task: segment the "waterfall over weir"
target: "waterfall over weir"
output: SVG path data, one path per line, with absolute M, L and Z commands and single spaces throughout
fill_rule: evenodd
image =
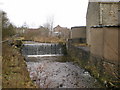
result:
M 63 55 L 62 50 L 62 45 L 61 44 L 53 43 L 33 43 L 31 44 L 23 44 L 22 53 L 24 56 L 31 57 L 35 57 L 50 56 L 62 56 Z

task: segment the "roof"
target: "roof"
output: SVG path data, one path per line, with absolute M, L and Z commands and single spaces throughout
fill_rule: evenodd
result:
M 71 29 L 74 28 L 85 28 L 87 26 L 73 26 L 75 27 L 71 27 Z
M 102 3 L 106 2 L 110 3 L 115 2 L 120 2 L 119 0 L 89 0 L 89 2 L 102 2 Z
M 120 25 L 94 25 L 96 26 L 91 26 L 91 28 L 97 28 L 110 27 L 120 27 Z

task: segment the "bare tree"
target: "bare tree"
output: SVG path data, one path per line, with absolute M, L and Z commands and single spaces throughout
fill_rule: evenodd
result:
M 47 22 L 48 22 L 50 26 L 50 29 L 52 32 L 53 28 L 54 20 L 54 16 L 52 16 L 54 15 L 50 16 L 47 18 Z
M 44 26 L 44 27 L 50 30 L 50 36 L 52 34 L 53 30 L 54 18 L 53 14 L 52 16 L 47 17 L 46 23 L 42 25 Z
M 54 18 L 53 14 L 52 16 L 47 17 L 46 23 L 42 25 L 46 28 L 49 29 L 49 34 L 51 37 L 53 30 Z

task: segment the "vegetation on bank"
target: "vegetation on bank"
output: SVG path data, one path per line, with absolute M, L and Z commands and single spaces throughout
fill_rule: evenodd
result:
M 7 19 L 7 15 L 3 10 L 2 13 L 2 40 L 6 40 L 8 38 L 13 37 L 11 36 L 15 35 L 15 29 L 16 27 L 11 23 L 10 22 L 8 18 Z
M 23 57 L 20 53 L 19 51 L 18 53 L 18 48 L 15 47 L 17 46 L 9 46 L 7 42 L 5 43 L 4 43 L 2 48 L 3 52 L 2 51 L 3 56 L 2 63 L 2 87 L 5 88 L 34 88 L 36 87 L 31 80 L 29 76 L 29 74 L 26 67 L 27 67 Z
M 59 43 L 60 42 L 65 43 L 65 40 L 61 38 L 49 36 L 44 37 L 46 36 L 40 36 L 38 32 L 30 32 L 28 33 L 24 33 L 23 36 L 25 40 L 38 41 L 36 42 L 47 43 Z
M 13 37 L 16 35 L 15 30 L 16 27 L 12 24 L 10 22 L 8 18 L 7 19 L 7 14 L 4 12 L 2 12 L 2 42 L 3 40 L 2 47 L 2 88 L 34 88 L 36 87 L 31 80 L 28 72 L 27 69 L 26 62 L 25 64 L 24 58 L 21 54 L 18 47 L 16 47 L 20 45 L 16 45 L 18 44 L 13 42 L 15 41 L 13 39 L 17 37 Z

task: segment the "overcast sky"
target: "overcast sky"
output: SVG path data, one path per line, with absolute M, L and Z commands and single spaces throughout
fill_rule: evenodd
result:
M 58 25 L 58 24 L 63 27 L 67 27 L 69 28 L 75 26 L 82 26 L 86 25 L 86 15 L 88 3 L 88 0 L 0 0 L 0 8 L 5 11 L 6 11 L 11 22 L 17 26 L 20 26 L 24 24 L 24 22 L 26 22 L 28 26 L 32 28 L 36 28 L 45 23 L 49 17 L 54 17 L 54 26 Z

